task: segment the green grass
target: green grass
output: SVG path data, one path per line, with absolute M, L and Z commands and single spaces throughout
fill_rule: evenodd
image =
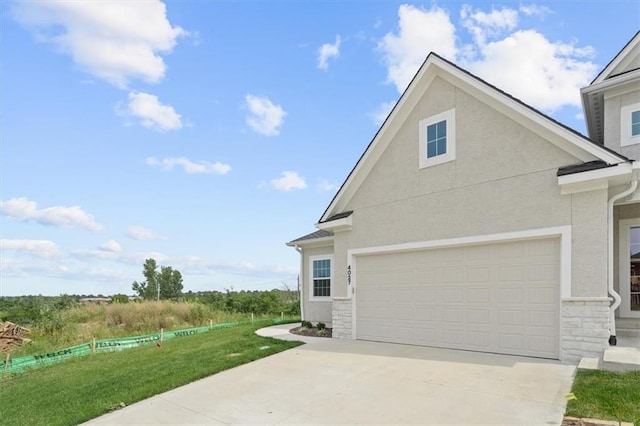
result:
M 135 402 L 236 366 L 297 346 L 302 343 L 284 341 L 256 336 L 255 330 L 270 324 L 262 323 L 215 330 L 193 336 L 165 341 L 159 349 L 155 344 L 113 353 L 104 353 L 76 359 L 23 373 L 0 377 L 0 401 L 1 423 L 5 425 L 74 425 L 91 419 L 118 408 L 122 402 L 127 405 Z
M 593 371 L 581 370 L 577 374 L 573 385 L 572 392 L 577 399 L 568 401 L 566 416 L 630 422 L 640 425 L 640 371 L 617 373 L 598 370 Z

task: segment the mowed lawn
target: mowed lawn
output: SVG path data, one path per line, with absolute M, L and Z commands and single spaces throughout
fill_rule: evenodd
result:
M 597 370 L 596 371 L 580 370 L 577 374 L 573 385 L 572 392 L 576 399 L 568 401 L 566 416 L 629 422 L 640 425 L 640 371 L 621 373 Z
M 254 331 L 271 323 L 244 325 L 166 341 L 159 347 L 154 344 L 112 353 L 103 353 L 85 357 L 19 374 L 0 376 L 0 424 L 5 425 L 74 425 L 91 419 L 116 409 L 233 367 L 298 346 L 301 342 L 290 342 L 257 336 Z

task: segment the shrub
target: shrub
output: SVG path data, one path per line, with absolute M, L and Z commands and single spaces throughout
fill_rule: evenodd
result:
M 317 327 L 318 330 L 325 330 L 326 328 L 326 324 L 322 322 L 318 322 Z
M 307 321 L 302 321 L 301 326 L 304 328 L 313 328 L 313 326 L 311 322 Z

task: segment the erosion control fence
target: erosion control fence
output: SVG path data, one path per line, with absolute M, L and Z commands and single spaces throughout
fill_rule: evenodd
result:
M 0 365 L 0 374 L 13 373 L 21 373 L 28 369 L 40 367 L 69 359 L 75 357 L 89 355 L 93 353 L 117 351 L 135 347 L 145 344 L 156 343 L 176 338 L 186 337 L 216 329 L 235 327 L 239 325 L 257 322 L 257 321 L 250 321 L 223 323 L 207 326 L 166 332 L 162 331 L 158 333 L 130 337 L 96 340 L 45 354 L 19 357 L 12 359 L 8 357 Z M 281 319 L 260 320 L 275 323 L 281 322 Z

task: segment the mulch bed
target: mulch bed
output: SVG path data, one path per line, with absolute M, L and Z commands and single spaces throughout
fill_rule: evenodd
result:
M 314 327 L 313 328 L 298 327 L 290 330 L 292 334 L 315 337 L 325 337 L 332 338 L 332 328 L 325 328 L 324 330 L 320 330 Z

